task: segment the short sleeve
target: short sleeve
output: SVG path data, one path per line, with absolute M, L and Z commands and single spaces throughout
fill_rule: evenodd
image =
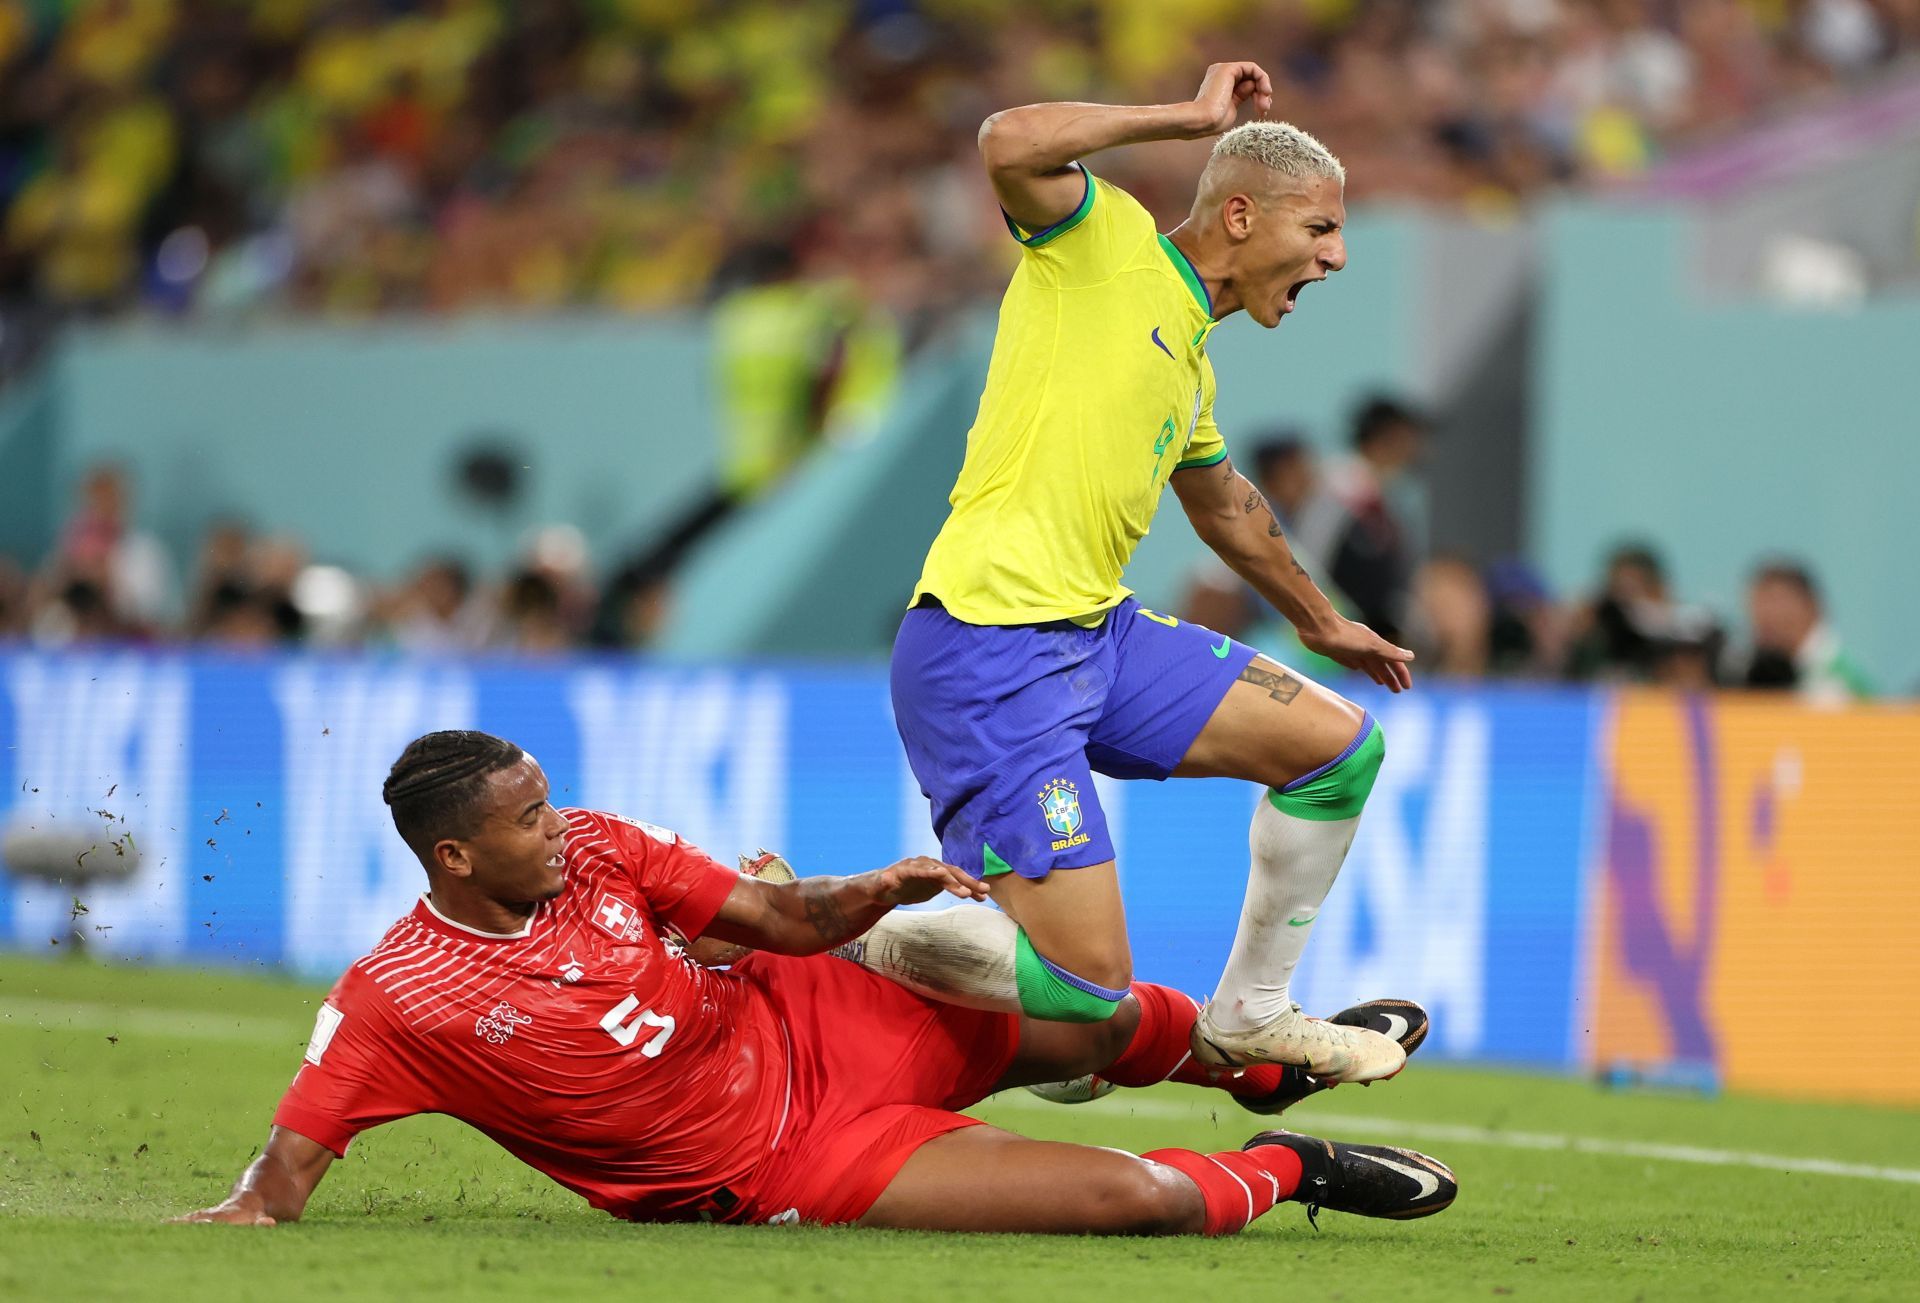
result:
M 1215 465 L 1225 460 L 1228 454 L 1224 439 L 1215 421 L 1213 412 L 1215 391 L 1214 375 L 1210 362 L 1203 362 L 1200 406 L 1181 458 L 1175 467 L 1176 471 L 1200 468 Z
M 344 1157 L 352 1137 L 372 1127 L 432 1110 L 414 1075 L 402 1068 L 405 1050 L 396 1040 L 407 1035 L 350 969 L 320 1006 L 303 1064 L 274 1113 L 273 1124 L 293 1131 Z
M 1047 228 L 1029 231 L 1002 213 L 1010 232 L 1023 248 L 1023 261 L 1036 276 L 1067 286 L 1097 284 L 1117 274 L 1137 252 L 1141 244 L 1154 239 L 1156 231 L 1152 216 L 1128 193 L 1077 165 L 1085 178 L 1084 198 L 1072 213 Z
M 612 836 L 625 855 L 642 899 L 657 918 L 671 925 L 690 942 L 699 939 L 721 909 L 739 879 L 738 871 L 720 864 L 695 845 L 668 829 L 615 815 L 602 815 Z

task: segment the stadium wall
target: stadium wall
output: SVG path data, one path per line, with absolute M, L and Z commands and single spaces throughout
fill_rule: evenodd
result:
M 1383 994 L 1414 995 L 1435 1010 L 1435 1053 L 1566 1071 L 1608 1070 L 1769 1093 L 1920 1104 L 1920 853 L 1902 825 L 1920 753 L 1920 708 L 1818 712 L 1779 702 L 1430 684 L 1405 697 L 1362 694 L 1386 727 L 1388 757 L 1348 865 L 1310 946 L 1297 990 L 1316 1009 Z M 903 764 L 881 671 L 769 665 L 697 670 L 591 658 L 535 663 L 0 652 L 0 939 L 41 954 L 80 935 L 97 954 L 181 963 L 257 965 L 327 978 L 370 944 L 422 889 L 420 870 L 392 831 L 378 791 L 388 764 L 410 737 L 432 727 L 479 726 L 517 739 L 546 765 L 558 801 L 611 808 L 672 826 L 721 855 L 777 846 L 807 872 L 853 871 L 932 849 L 924 804 Z M 1241 899 L 1254 788 L 1226 781 L 1116 784 L 1098 784 L 1117 838 L 1140 975 L 1200 992 L 1217 977 Z M 1831 1044 L 1873 1044 L 1875 1053 L 1838 1071 L 1805 1049 L 1806 1027 Z M 118 885 L 73 879 L 100 866 L 134 871 Z M 32 859 L 63 880 L 41 882 L 20 871 Z
M 1838 311 L 1796 309 L 1709 293 L 1691 252 L 1695 224 L 1709 219 L 1679 209 L 1569 204 L 1546 217 L 1530 471 L 1531 553 L 1564 592 L 1593 583 L 1607 548 L 1625 538 L 1651 539 L 1669 559 L 1676 592 L 1727 613 L 1742 611 L 1746 580 L 1758 559 L 1785 552 L 1811 564 L 1849 648 L 1886 692 L 1910 692 L 1920 677 L 1920 604 L 1906 600 L 1908 542 L 1916 536 L 1905 486 L 1920 484 L 1920 442 L 1909 376 L 1920 353 L 1920 294 L 1892 295 Z
M 59 405 L 48 452 L 32 476 L 0 483 L 0 519 L 36 507 L 43 534 L 21 557 L 34 561 L 51 545 L 54 521 L 88 464 L 111 458 L 133 471 L 139 519 L 181 558 L 191 558 L 209 521 L 228 515 L 299 535 L 323 559 L 383 578 L 400 575 L 428 552 L 452 552 L 489 571 L 509 562 L 529 525 L 571 521 L 604 556 L 648 539 L 658 523 L 713 482 L 718 462 L 707 328 L 699 318 L 595 318 L 251 327 L 134 324 L 73 330 L 48 362 L 44 382 Z M 462 453 L 482 444 L 501 447 L 521 469 L 525 492 L 511 511 L 491 513 L 460 493 L 454 469 Z

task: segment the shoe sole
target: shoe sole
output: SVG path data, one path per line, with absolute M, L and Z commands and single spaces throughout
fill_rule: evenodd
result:
M 1431 1020 L 1423 1006 L 1412 1000 L 1383 998 L 1361 1002 L 1332 1016 L 1328 1021 L 1344 1026 L 1367 1026 L 1366 1019 L 1372 1012 L 1401 1016 L 1405 1021 L 1409 1030 L 1396 1039 L 1409 1057 L 1425 1042 L 1431 1030 Z
M 1391 1069 L 1365 1076 L 1334 1075 L 1315 1070 L 1310 1061 L 1301 1063 L 1289 1063 L 1282 1059 L 1266 1057 L 1242 1057 L 1224 1048 L 1203 1034 L 1198 1037 L 1218 1058 L 1211 1059 L 1204 1055 L 1196 1055 L 1206 1066 L 1235 1070 L 1266 1064 L 1299 1067 L 1321 1080 L 1336 1084 L 1353 1084 L 1366 1085 L 1378 1081 L 1390 1080 L 1406 1067 L 1406 1051 L 1396 1042 L 1389 1040 L 1400 1053 L 1399 1060 Z

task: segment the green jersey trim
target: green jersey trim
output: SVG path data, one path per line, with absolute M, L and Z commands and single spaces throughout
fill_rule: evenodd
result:
M 1210 296 L 1185 254 L 1164 234 L 1157 234 L 1157 239 L 1163 253 L 1173 265 L 1197 303 L 1207 314 L 1209 318 L 1213 318 L 1213 309 Z
M 1203 468 L 1219 464 L 1227 458 L 1229 452 L 1224 446 L 1214 453 L 1203 457 L 1180 461 L 1176 464 L 1175 471 Z
M 1094 206 L 1096 191 L 1093 175 L 1083 165 L 1079 167 L 1085 179 L 1085 190 L 1082 200 L 1073 212 L 1059 221 L 1037 232 L 1028 234 L 1003 210 L 1002 215 L 1010 232 L 1019 243 L 1028 248 L 1038 248 L 1067 233 L 1084 221 Z
M 987 844 L 983 843 L 982 847 L 983 857 L 983 877 L 990 877 L 1012 872 L 1012 866 L 1008 863 Z

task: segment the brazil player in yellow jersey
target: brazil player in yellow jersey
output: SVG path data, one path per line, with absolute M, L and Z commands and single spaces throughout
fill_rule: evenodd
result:
M 950 931 L 914 948 L 915 972 L 895 975 L 951 997 L 1067 1022 L 1108 1018 L 1131 983 L 1131 960 L 1113 850 L 1091 777 L 1233 776 L 1268 786 L 1251 824 L 1252 867 L 1240 925 L 1218 989 L 1193 1029 L 1195 1056 L 1224 1068 L 1266 1061 L 1297 1066 L 1323 1082 L 1377 1080 L 1399 1071 L 1418 1010 L 1410 1005 L 1349 1026 L 1307 1018 L 1289 996 L 1290 976 L 1345 855 L 1384 751 L 1381 728 L 1356 705 L 1229 638 L 1139 607 L 1120 579 L 1169 482 L 1198 535 L 1295 625 L 1305 646 L 1396 691 L 1411 687 L 1411 654 L 1339 615 L 1292 554 L 1267 501 L 1234 467 L 1216 424 L 1208 339 L 1217 322 L 1240 310 L 1270 329 L 1295 310 L 1301 290 L 1345 266 L 1343 166 L 1312 136 L 1277 121 L 1233 125 L 1244 103 L 1264 118 L 1273 97 L 1267 74 L 1246 62 L 1212 65 L 1193 101 L 1150 107 L 1044 103 L 997 113 L 982 126 L 979 147 L 1021 258 L 1003 302 L 988 376 L 946 522 L 932 547 L 892 653 L 895 717 L 948 860 L 986 878 L 1005 915 L 954 910 L 952 920 L 903 920 L 902 926 Z M 1162 235 L 1142 205 L 1079 161 L 1111 146 L 1219 136 L 1186 222 Z M 886 968 L 884 933 L 868 946 L 869 964 Z

